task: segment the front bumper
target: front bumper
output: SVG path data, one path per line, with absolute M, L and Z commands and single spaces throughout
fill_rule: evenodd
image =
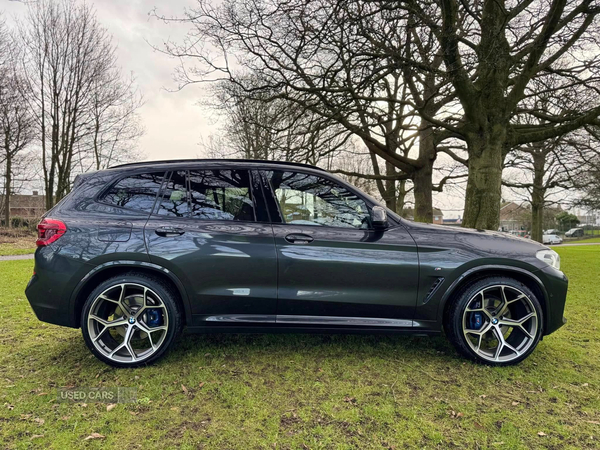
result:
M 554 332 L 564 325 L 567 321 L 564 315 L 564 310 L 566 302 L 568 287 L 568 279 L 564 273 L 550 266 L 547 266 L 539 271 L 538 274 L 543 284 L 546 291 L 546 314 L 544 331 L 544 335 L 548 335 Z

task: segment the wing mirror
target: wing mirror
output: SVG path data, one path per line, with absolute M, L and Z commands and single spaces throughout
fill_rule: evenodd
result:
M 378 206 L 374 206 L 371 211 L 371 221 L 373 228 L 378 229 L 383 229 L 388 227 L 387 213 L 384 207 Z

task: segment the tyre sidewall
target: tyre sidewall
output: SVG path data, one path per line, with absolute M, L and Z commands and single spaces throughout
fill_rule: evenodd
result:
M 495 276 L 491 276 L 476 281 L 463 288 L 456 297 L 455 304 L 452 305 L 449 311 L 449 322 L 450 327 L 447 331 L 452 342 L 460 353 L 477 362 L 489 365 L 498 366 L 514 365 L 522 361 L 530 355 L 536 348 L 543 334 L 544 315 L 540 302 L 532 291 L 524 284 L 512 278 Z M 533 343 L 527 351 L 511 361 L 500 361 L 496 362 L 487 360 L 477 355 L 467 342 L 463 332 L 463 314 L 469 302 L 478 292 L 487 287 L 495 285 L 504 285 L 516 288 L 527 295 L 535 309 L 538 319 L 538 328 Z
M 81 329 L 86 344 L 92 353 L 100 360 L 110 365 L 117 367 L 136 367 L 150 364 L 164 356 L 173 344 L 181 330 L 181 314 L 173 291 L 167 285 L 144 274 L 133 274 L 113 277 L 103 282 L 91 292 L 86 300 L 82 309 L 81 319 Z M 103 292 L 112 286 L 125 283 L 138 284 L 150 288 L 158 294 L 163 302 L 167 310 L 169 326 L 167 330 L 167 334 L 160 348 L 148 358 L 138 362 L 130 363 L 115 361 L 107 357 L 96 348 L 90 337 L 87 322 L 87 317 L 95 299 Z

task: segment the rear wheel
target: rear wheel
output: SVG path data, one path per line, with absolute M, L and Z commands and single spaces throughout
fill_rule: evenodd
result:
M 539 301 L 528 287 L 516 280 L 505 277 L 486 277 L 467 286 L 458 293 L 449 309 L 446 319 L 446 330 L 452 343 L 461 354 L 482 363 L 501 366 L 515 364 L 528 357 L 537 345 L 542 335 L 543 327 L 543 312 Z
M 86 343 L 94 355 L 107 364 L 119 367 L 134 367 L 151 363 L 164 356 L 175 340 L 181 329 L 182 322 L 180 310 L 175 292 L 160 280 L 141 273 L 131 273 L 126 275 L 114 277 L 101 283 L 89 296 L 83 308 L 81 320 L 82 332 Z

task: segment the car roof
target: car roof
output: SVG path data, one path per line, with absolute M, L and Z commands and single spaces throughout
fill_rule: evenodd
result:
M 193 165 L 204 165 L 209 166 L 214 165 L 238 167 L 241 166 L 246 166 L 250 168 L 281 167 L 300 168 L 311 169 L 326 172 L 324 169 L 314 166 L 306 164 L 294 162 L 244 159 L 174 159 L 172 160 L 144 161 L 117 165 L 109 167 L 107 170 L 133 168 L 150 168 L 154 169 L 159 168 L 163 168 L 167 169 L 172 166 Z

